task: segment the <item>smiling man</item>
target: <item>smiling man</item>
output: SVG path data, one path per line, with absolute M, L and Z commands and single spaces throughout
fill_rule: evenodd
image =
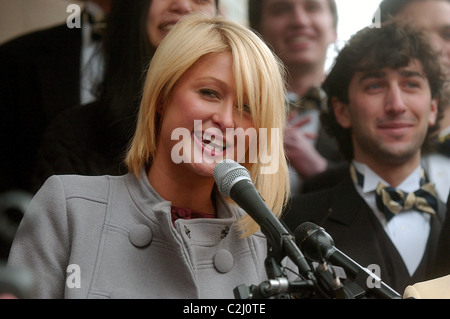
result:
M 355 34 L 338 56 L 335 64 L 323 86 L 328 96 L 328 110 L 323 113 L 322 121 L 329 133 L 337 138 L 341 151 L 351 164 L 346 176 L 338 185 L 327 190 L 312 193 L 294 198 L 290 210 L 284 216 L 285 223 L 293 232 L 303 221 L 312 221 L 323 227 L 333 238 L 336 246 L 363 267 L 376 267 L 382 280 L 401 293 L 409 284 L 430 278 L 430 266 L 433 260 L 445 210 L 445 206 L 436 196 L 433 184 L 429 182 L 421 167 L 421 159 L 438 128 L 437 121 L 441 112 L 439 94 L 444 77 L 435 52 L 424 34 L 417 30 L 397 22 L 389 22 L 378 28 L 366 28 Z M 391 206 L 385 206 L 384 202 L 391 204 L 398 199 L 402 202 Z M 391 196 L 394 187 L 397 193 Z
M 423 158 L 424 167 L 430 179 L 436 183 L 436 190 L 441 200 L 445 202 L 448 196 L 450 188 L 450 87 L 449 83 L 450 77 L 450 0 L 383 0 L 379 6 L 381 20 L 382 22 L 392 17 L 405 21 L 420 28 L 427 33 L 430 42 L 434 49 L 438 52 L 442 67 L 447 77 L 447 84 L 441 97 L 441 104 L 443 107 L 443 115 L 439 121 L 440 129 L 435 152 Z
M 325 103 L 326 96 L 319 89 L 325 77 L 325 65 L 328 50 L 337 39 L 338 14 L 335 0 L 248 0 L 248 9 L 250 27 L 260 34 L 286 66 L 288 72 L 286 79 L 290 109 L 288 125 L 285 130 L 284 144 L 290 165 L 290 173 L 291 189 L 293 193 L 302 192 L 306 181 L 342 160 L 335 141 L 327 135 L 320 125 L 319 119 L 320 109 Z

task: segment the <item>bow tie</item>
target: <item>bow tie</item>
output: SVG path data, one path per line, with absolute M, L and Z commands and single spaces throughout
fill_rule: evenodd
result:
M 326 104 L 327 96 L 324 90 L 319 87 L 313 87 L 303 95 L 299 100 L 289 101 L 289 106 L 290 110 L 297 109 L 313 109 L 322 110 L 326 108 Z
M 435 215 L 437 211 L 437 196 L 434 188 L 434 184 L 430 183 L 422 185 L 420 189 L 414 192 L 407 193 L 389 186 L 387 186 L 380 182 L 376 190 L 376 201 L 378 209 L 383 213 L 388 221 L 397 214 L 401 212 L 401 211 L 414 209 L 418 211 L 428 213 L 432 215 Z
M 385 216 L 388 222 L 397 214 L 402 211 L 414 209 L 415 210 L 435 215 L 437 211 L 438 204 L 436 191 L 433 183 L 425 183 L 425 175 L 422 170 L 422 177 L 420 182 L 421 186 L 419 190 L 409 193 L 402 191 L 386 185 L 380 182 L 377 187 L 376 192 L 376 203 L 378 208 Z M 356 183 L 362 187 L 364 180 L 364 176 L 356 170 L 353 164 L 350 167 L 351 176 Z
M 103 14 L 98 14 L 94 16 L 94 15 L 86 11 L 84 11 L 84 19 L 91 24 L 92 28 L 91 35 L 92 40 L 95 42 L 99 41 L 103 38 L 107 24 L 106 21 L 106 16 Z

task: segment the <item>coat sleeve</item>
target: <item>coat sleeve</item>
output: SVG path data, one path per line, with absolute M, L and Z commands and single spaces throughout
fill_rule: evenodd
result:
M 11 249 L 8 261 L 8 267 L 20 267 L 30 272 L 34 280 L 34 291 L 32 295 L 36 298 L 64 298 L 67 269 L 70 252 L 70 236 L 66 206 L 66 198 L 63 186 L 58 176 L 51 176 L 32 200 L 17 230 Z

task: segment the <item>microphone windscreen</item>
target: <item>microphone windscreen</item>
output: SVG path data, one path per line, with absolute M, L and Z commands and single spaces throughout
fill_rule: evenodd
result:
M 224 195 L 229 197 L 232 186 L 237 182 L 243 179 L 247 179 L 251 181 L 250 173 L 247 169 L 238 163 L 234 161 L 229 159 L 225 159 L 217 164 L 213 171 L 213 175 L 217 186 L 219 191 Z
M 305 222 L 301 224 L 295 229 L 294 235 L 295 235 L 296 242 L 298 245 L 300 244 L 312 234 L 310 233 L 318 230 L 322 228 L 321 227 L 311 222 Z
M 304 222 L 295 229 L 294 235 L 296 244 L 300 248 L 304 255 L 313 261 L 319 262 L 329 257 L 329 253 L 333 251 L 334 246 L 334 242 L 330 235 L 321 227 L 311 222 Z

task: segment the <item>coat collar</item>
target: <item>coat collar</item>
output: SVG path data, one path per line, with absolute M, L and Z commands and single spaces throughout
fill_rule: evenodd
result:
M 133 172 L 126 175 L 126 182 L 128 190 L 134 202 L 141 212 L 143 212 L 146 216 L 150 206 L 155 210 L 167 212 L 170 217 L 171 202 L 166 200 L 159 195 L 149 182 L 144 168 L 141 168 L 138 178 Z M 221 219 L 232 218 L 241 218 L 245 213 L 244 211 L 235 205 L 228 202 L 226 198 L 218 192 L 216 192 L 216 202 L 217 218 Z

